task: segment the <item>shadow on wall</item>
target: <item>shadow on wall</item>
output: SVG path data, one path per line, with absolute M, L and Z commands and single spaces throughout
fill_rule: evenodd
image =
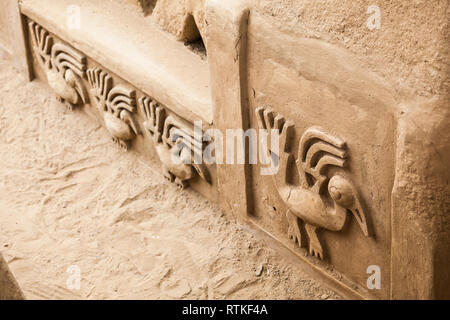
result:
M 175 1 L 171 0 L 126 0 L 139 6 L 146 16 L 151 16 L 153 20 L 157 23 L 166 31 L 174 35 L 180 41 L 184 42 L 184 45 L 205 60 L 207 53 L 205 43 L 203 38 L 206 26 L 204 5 L 205 7 L 205 0 L 179 0 Z
M 156 4 L 157 0 L 127 0 L 130 2 L 136 5 L 138 5 L 142 12 L 143 12 L 144 16 L 151 15 Z
M 0 300 L 21 300 L 25 298 L 17 282 L 14 277 L 10 271 L 8 266 L 2 255 L 0 253 Z
M 181 38 L 184 42 L 184 45 L 203 58 L 206 58 L 207 54 L 206 48 L 202 37 L 196 22 L 192 15 L 187 15 L 183 28 Z

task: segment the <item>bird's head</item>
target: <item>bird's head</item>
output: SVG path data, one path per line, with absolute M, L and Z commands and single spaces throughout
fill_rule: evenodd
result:
M 351 180 L 344 176 L 339 174 L 332 177 L 329 181 L 328 187 L 328 191 L 335 205 L 347 210 L 350 210 L 357 221 L 363 232 L 366 236 L 370 236 L 364 211 L 359 200 L 358 193 Z

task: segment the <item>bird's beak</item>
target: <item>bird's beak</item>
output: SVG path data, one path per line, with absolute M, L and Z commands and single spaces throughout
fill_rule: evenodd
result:
M 352 213 L 359 225 L 365 236 L 369 237 L 370 235 L 369 231 L 365 214 L 359 200 L 355 194 L 355 200 L 351 208 L 348 208 Z
M 357 191 L 351 180 L 342 175 L 338 174 L 330 179 L 328 187 L 331 196 L 337 205 L 341 208 L 351 211 L 353 215 L 357 221 L 365 236 L 370 236 L 369 230 L 367 222 L 365 213 L 359 199 Z

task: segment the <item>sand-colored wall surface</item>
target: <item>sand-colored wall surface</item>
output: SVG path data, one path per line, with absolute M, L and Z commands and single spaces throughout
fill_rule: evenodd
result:
M 26 83 L 11 66 L 8 60 L 0 59 L 0 195 L 0 250 L 28 299 L 341 299 L 346 297 L 336 293 L 313 273 L 300 264 L 271 240 L 254 233 L 247 227 L 221 212 L 218 207 L 190 189 L 182 191 L 164 179 L 157 161 L 143 162 L 135 152 L 126 153 L 111 145 L 109 134 L 100 126 L 80 112 L 70 113 L 64 109 L 44 83 L 36 82 Z M 71 279 L 75 267 L 79 267 L 81 280 L 79 290 Z
M 449 70 L 450 30 L 450 2 L 445 0 L 419 1 L 405 1 L 327 0 L 317 1 L 283 0 L 278 1 L 262 0 L 255 8 L 266 16 L 268 20 L 277 26 L 301 37 L 320 39 L 347 49 L 355 55 L 367 69 L 375 71 L 389 83 L 393 84 L 396 91 L 404 90 L 408 93 L 424 96 L 444 95 L 449 93 L 449 87 L 450 83 L 448 77 Z M 379 6 L 381 22 L 379 29 L 368 30 L 367 23 L 373 12 L 367 13 L 368 8 L 374 5 Z
M 448 0 L 393 1 L 385 0 L 370 1 L 364 0 L 331 0 L 311 1 L 303 0 L 257 1 L 247 0 L 247 4 L 251 11 L 256 11 L 265 17 L 266 23 L 301 38 L 319 39 L 349 50 L 360 60 L 362 66 L 380 75 L 385 81 L 394 85 L 394 89 L 400 93 L 424 96 L 448 95 L 450 84 L 448 77 L 449 70 L 450 30 L 450 5 Z M 202 15 L 197 12 L 202 11 L 203 1 L 186 1 L 166 3 L 168 1 L 158 0 L 154 14 L 154 19 L 170 32 L 180 35 L 184 18 L 188 12 L 195 12 L 199 25 L 203 26 Z M 380 27 L 370 30 L 366 24 L 376 12 L 368 9 L 373 6 L 378 6 L 380 15 Z
M 145 1 L 131 0 L 77 1 L 80 26 L 74 27 L 67 23 L 67 8 L 74 4 L 69 0 L 21 0 L 20 7 L 11 5 L 8 16 L 13 18 L 8 24 L 17 36 L 11 55 L 22 74 L 29 66 L 37 80 L 47 83 L 62 104 L 76 112 L 67 114 L 68 119 L 84 111 L 108 131 L 113 142 L 129 153 L 117 155 L 112 144 L 102 149 L 105 159 L 115 158 L 118 163 L 131 154 L 145 165 L 159 159 L 164 177 L 182 189 L 189 186 L 218 205 L 224 213 L 275 238 L 300 261 L 354 296 L 401 299 L 448 298 L 450 243 L 449 215 L 450 111 L 448 107 L 449 83 L 449 1 L 394 1 L 220 0 Z M 194 153 L 199 154 L 211 147 L 194 134 L 193 123 L 202 119 L 201 133 L 209 129 L 220 130 L 214 141 L 245 158 L 257 146 L 235 145 L 228 138 L 229 129 L 261 137 L 263 129 L 279 129 L 281 149 L 271 153 L 271 164 L 279 163 L 276 174 L 262 174 L 265 164 L 259 148 L 259 162 L 233 161 L 227 152 L 226 162 L 187 165 L 169 163 L 177 143 L 194 141 Z M 128 191 L 120 189 L 113 195 L 96 194 L 116 206 L 112 210 L 120 216 L 130 200 L 115 201 Z M 369 266 L 377 266 L 384 284 L 378 288 L 369 288 L 367 271 Z M 137 208 L 138 214 L 150 210 L 139 192 Z M 98 147 L 83 135 L 86 153 Z M 138 190 L 146 187 L 138 173 L 133 180 Z M 100 175 L 105 174 L 102 163 L 93 167 Z M 187 136 L 170 141 L 181 131 Z M 28 31 L 24 42 L 22 24 Z M 39 204 L 47 209 L 48 198 Z M 55 115 L 51 122 L 59 123 Z M 102 175 L 100 185 L 107 179 Z
M 5 10 L 8 0 L 1 0 L 0 3 L 0 8 L 2 8 L 2 10 L 0 10 L 0 46 L 1 46 L 8 50 L 10 49 L 10 41 L 8 31 L 8 21 L 7 10 Z

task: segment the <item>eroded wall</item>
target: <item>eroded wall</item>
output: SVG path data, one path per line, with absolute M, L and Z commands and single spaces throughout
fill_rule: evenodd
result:
M 423 96 L 444 95 L 448 93 L 450 83 L 448 79 L 450 38 L 449 33 L 450 2 L 441 0 L 423 1 L 403 1 L 333 0 L 311 1 L 303 0 L 255 1 L 244 1 L 252 11 L 264 17 L 267 24 L 299 38 L 318 39 L 348 50 L 360 61 L 361 66 L 376 73 L 390 83 L 395 84 L 393 88 L 396 92 Z M 204 1 L 199 0 L 169 1 L 160 0 L 156 2 L 155 19 L 168 31 L 178 35 L 181 33 L 183 22 L 188 11 L 194 14 L 198 23 L 203 30 L 204 23 L 203 19 Z M 374 6 L 379 8 L 380 26 L 374 29 L 368 29 L 367 24 L 376 13 Z
M 229 65 L 240 62 L 239 78 L 245 83 L 234 89 L 241 94 L 231 112 L 229 101 L 222 96 L 230 112 L 244 120 L 243 128 L 259 128 L 256 110 L 262 107 L 294 124 L 294 136 L 288 146 L 293 159 L 299 161 L 297 153 L 302 136 L 313 126 L 321 126 L 327 132 L 346 141 L 348 162 L 344 169 L 352 178 L 365 206 L 366 214 L 373 231 L 372 237 L 365 237 L 354 216 L 348 215 L 346 225 L 338 232 L 322 228 L 318 237 L 322 240 L 327 269 L 338 270 L 366 288 L 369 267 L 379 267 L 383 284 L 379 290 L 369 290 L 374 296 L 397 298 L 429 298 L 446 297 L 442 283 L 448 283 L 449 275 L 446 266 L 450 260 L 448 251 L 449 233 L 446 228 L 449 222 L 449 175 L 448 158 L 448 128 L 450 124 L 448 112 L 448 42 L 445 38 L 449 8 L 441 1 L 395 4 L 379 1 L 381 24 L 379 29 L 367 28 L 369 2 L 303 1 L 249 2 L 242 6 L 250 11 L 248 20 L 228 33 L 235 43 L 246 41 L 245 56 L 232 46 L 228 47 L 214 38 L 229 27 L 225 23 L 207 38 L 209 61 L 216 69 L 225 55 L 219 51 L 229 50 Z M 249 188 L 240 187 L 251 180 L 250 197 L 246 204 L 248 212 L 235 211 L 279 239 L 301 257 L 307 254 L 311 241 L 302 244 L 305 249 L 301 251 L 293 231 L 295 224 L 286 217 L 286 209 L 296 210 L 301 226 L 308 220 L 304 211 L 312 208 L 301 201 L 288 205 L 292 193 L 301 183 L 297 177 L 303 173 L 293 165 L 288 171 L 291 193 L 284 198 L 272 177 L 262 176 L 257 165 L 240 182 L 224 177 L 225 189 L 236 190 L 226 201 L 230 210 L 236 207 L 236 199 Z M 232 127 L 236 122 L 222 118 L 218 116 L 216 126 Z M 223 19 L 219 9 L 208 8 L 207 19 L 213 16 Z M 414 169 L 422 163 L 430 163 L 431 159 L 437 159 L 426 169 Z M 435 20 L 427 18 L 432 9 L 439 12 Z M 320 202 L 332 195 L 322 190 Z M 238 14 L 234 11 L 229 20 L 236 22 Z M 337 173 L 330 168 L 328 182 Z M 430 181 L 436 181 L 433 190 L 430 195 Z M 420 43 L 428 43 L 429 47 L 424 50 Z M 238 8 L 244 17 L 246 10 Z M 439 130 L 439 142 L 434 141 Z M 321 223 L 310 218 L 309 223 Z M 413 188 L 412 181 L 419 182 Z M 427 149 L 419 146 L 430 145 Z
M 89 15 L 92 28 L 106 33 L 102 39 L 82 36 L 83 29 L 71 32 L 63 24 L 65 13 L 54 6 L 51 17 L 42 14 L 35 0 L 23 0 L 22 8 L 30 23 L 42 24 L 57 43 L 63 43 L 66 52 L 79 55 L 84 68 L 78 75 L 80 84 L 90 89 L 87 99 L 76 103 L 109 130 L 104 108 L 98 106 L 95 91 L 96 82 L 89 78 L 98 68 L 112 76 L 115 85 L 125 85 L 131 115 L 141 128 L 147 128 L 150 114 L 139 105 L 144 97 L 159 102 L 185 126 L 211 112 L 205 128 L 232 129 L 288 128 L 292 134 L 285 142 L 277 155 L 286 160 L 282 177 L 261 174 L 262 165 L 219 164 L 211 169 L 211 182 L 198 176 L 191 181 L 194 188 L 222 205 L 223 209 L 267 232 L 303 260 L 356 296 L 386 298 L 448 298 L 450 247 L 449 137 L 448 84 L 448 1 L 318 1 L 187 0 L 178 2 L 161 0 L 152 2 L 125 0 L 132 5 L 121 11 L 123 1 L 115 0 L 117 7 L 110 7 L 102 28 L 94 26 L 97 3 L 79 0 L 82 11 Z M 165 166 L 165 159 L 160 155 L 151 130 L 134 131 L 130 146 L 145 158 L 158 156 Z M 33 49 L 33 61 L 37 76 L 55 89 L 60 88 L 50 81 L 55 70 L 39 62 L 39 50 Z M 193 40 L 199 35 L 204 39 L 208 57 L 207 63 L 179 44 Z M 381 271 L 381 288 L 367 288 L 368 269 L 375 266 Z M 180 88 L 185 88 L 186 73 L 192 83 L 205 84 L 212 96 L 195 89 L 180 97 Z M 135 64 L 146 65 L 151 60 L 155 78 L 150 80 Z M 190 66 L 168 68 L 182 61 L 191 61 L 203 71 L 191 73 Z M 133 49 L 153 47 L 160 54 L 145 56 L 146 52 Z M 176 37 L 161 35 L 155 28 L 154 22 Z M 129 43 L 128 50 L 120 51 L 112 43 Z M 164 66 L 175 74 L 166 75 L 154 66 Z M 203 101 L 205 106 L 193 112 L 194 101 Z M 161 40 L 158 49 L 149 41 L 152 36 Z M 126 23 L 127 33 L 111 21 Z M 99 44 L 110 51 L 107 56 L 99 48 Z M 64 71 L 57 82 L 66 83 Z M 368 26 L 368 21 L 380 23 L 374 27 Z M 170 55 L 164 53 L 164 47 L 171 48 Z M 55 91 L 60 98 L 65 94 Z M 116 142 L 121 137 L 112 135 Z
M 8 4 L 8 0 L 1 0 L 0 3 L 0 9 L 1 7 L 0 14 L 0 49 L 10 51 L 10 45 L 11 47 L 8 28 L 9 24 L 8 15 L 8 10 L 7 8 Z

